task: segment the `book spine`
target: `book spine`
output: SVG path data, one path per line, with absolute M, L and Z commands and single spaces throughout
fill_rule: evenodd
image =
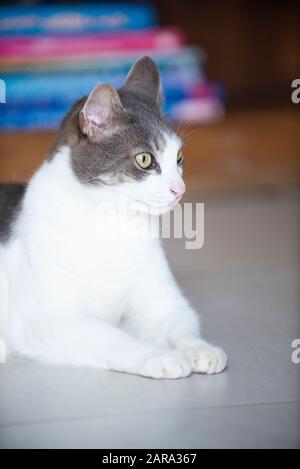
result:
M 61 103 L 64 105 L 70 105 L 76 100 L 89 93 L 99 82 L 111 84 L 117 88 L 121 86 L 127 73 L 115 73 L 109 72 L 99 73 L 95 72 L 85 73 L 68 73 L 49 73 L 33 74 L 1 75 L 4 79 L 6 84 L 7 102 L 11 106 L 46 106 L 57 105 Z M 190 91 L 196 89 L 202 78 L 198 68 L 174 68 L 170 70 L 162 70 L 161 75 L 164 91 L 167 96 L 171 94 L 178 95 L 187 96 L 191 94 Z
M 39 38 L 15 38 L 11 39 L 5 38 L 0 38 L 0 59 L 14 61 L 27 59 L 32 60 L 37 59 L 46 60 L 49 58 L 59 58 L 74 57 L 78 56 L 82 57 L 97 53 L 123 51 L 153 50 L 168 49 L 177 49 L 184 45 L 185 39 L 182 33 L 178 30 L 174 28 L 164 28 L 112 35 L 86 35 L 81 37 L 73 36 L 63 38 L 47 36 Z
M 18 62 L 8 62 L 4 60 L 0 62 L 0 74 L 20 74 L 31 73 L 32 75 L 41 73 L 68 72 L 72 72 L 76 73 L 85 71 L 98 73 L 111 72 L 127 73 L 130 68 L 141 56 L 141 52 L 132 51 L 131 53 L 123 53 L 110 54 L 103 58 L 99 59 L 99 56 L 93 60 L 86 58 L 79 59 L 75 58 L 67 61 L 63 60 L 47 61 L 36 61 L 32 62 L 27 60 L 22 63 Z M 151 55 L 161 70 L 170 70 L 187 67 L 192 68 L 202 68 L 202 51 L 197 47 L 184 47 L 177 51 L 161 50 L 153 51 Z
M 50 131 L 57 130 L 61 121 L 68 110 L 64 108 L 37 109 L 29 109 L 25 112 L 21 109 L 10 109 L 0 114 L 0 132 L 19 131 Z M 224 106 L 219 100 L 213 97 L 205 98 L 186 98 L 166 101 L 164 110 L 170 121 L 178 122 L 183 121 L 193 124 L 201 122 L 204 123 L 216 121 L 222 118 L 224 114 Z
M 101 4 L 88 3 L 76 5 L 39 5 L 27 7 L 18 6 L 10 7 L 0 7 L 0 35 L 12 36 L 15 35 L 27 35 L 31 36 L 47 34 L 60 34 L 65 35 L 104 32 L 112 32 L 124 30 L 149 28 L 157 25 L 157 17 L 156 10 L 149 4 L 144 4 L 108 3 Z

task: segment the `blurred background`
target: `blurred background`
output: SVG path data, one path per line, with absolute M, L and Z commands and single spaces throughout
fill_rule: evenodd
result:
M 165 110 L 170 120 L 186 139 L 187 168 L 186 173 L 189 189 L 204 190 L 262 187 L 273 185 L 297 184 L 299 177 L 300 134 L 299 129 L 299 107 L 291 101 L 292 81 L 300 76 L 300 12 L 296 1 L 288 0 L 284 2 L 267 0 L 263 2 L 242 0 L 185 2 L 166 0 L 147 2 L 82 2 L 36 1 L 10 2 L 8 6 L 0 6 L 0 78 L 6 83 L 6 103 L 0 105 L 0 179 L 10 181 L 27 179 L 45 157 L 61 118 L 73 102 L 88 93 L 99 82 L 109 82 L 119 87 L 134 61 L 145 54 L 151 55 L 160 67 L 165 95 Z

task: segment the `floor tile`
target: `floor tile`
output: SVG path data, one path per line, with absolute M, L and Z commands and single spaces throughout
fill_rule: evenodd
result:
M 299 422 L 300 404 L 282 404 L 280 405 L 265 405 L 245 407 L 234 407 L 171 412 L 160 412 L 148 414 L 124 416 L 67 421 L 49 422 L 33 425 L 25 425 L 0 428 L 0 448 L 7 448 L 145 448 L 293 448 L 300 448 L 300 441 Z

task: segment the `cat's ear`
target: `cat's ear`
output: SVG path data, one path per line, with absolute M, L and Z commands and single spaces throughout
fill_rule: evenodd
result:
M 134 64 L 129 72 L 124 85 L 121 88 L 122 91 L 128 91 L 144 100 L 145 100 L 160 107 L 162 104 L 162 96 L 161 83 L 159 71 L 154 61 L 149 57 L 145 56 Z
M 114 128 L 116 125 L 116 120 L 124 111 L 117 90 L 110 85 L 100 84 L 94 88 L 88 97 L 79 116 L 79 123 L 82 133 L 86 135 L 91 142 L 96 142 L 104 136 L 108 135 L 113 132 Z

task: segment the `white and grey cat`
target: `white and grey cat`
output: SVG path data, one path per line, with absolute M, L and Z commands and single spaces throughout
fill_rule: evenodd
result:
M 76 103 L 63 121 L 54 146 L 48 158 L 27 185 L 2 185 L 0 189 L 0 337 L 6 342 L 9 352 L 50 363 L 103 368 L 155 378 L 181 378 L 196 372 L 211 374 L 222 372 L 226 366 L 226 355 L 222 350 L 207 343 L 201 337 L 198 317 L 181 293 L 170 271 L 159 240 L 152 236 L 119 236 L 121 220 L 134 230 L 137 219 L 139 224 L 148 223 L 149 213 L 155 213 L 154 217 L 168 210 L 178 202 L 185 190 L 182 174 L 181 140 L 168 126 L 161 112 L 161 90 L 159 74 L 155 62 L 146 57 L 136 63 L 130 72 L 124 85 L 118 90 L 108 85 L 98 85 L 89 96 Z M 113 236 L 105 236 L 108 223 L 113 224 Z M 125 209 L 119 200 L 128 202 Z

